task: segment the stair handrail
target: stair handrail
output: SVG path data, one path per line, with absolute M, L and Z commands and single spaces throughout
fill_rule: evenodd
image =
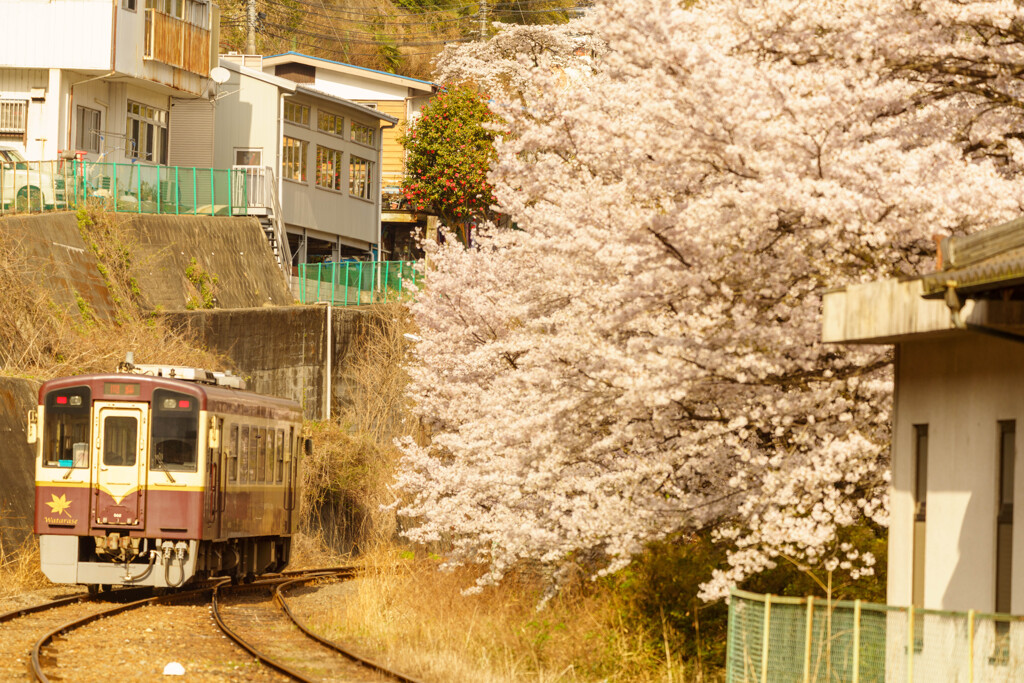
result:
M 273 213 L 272 221 L 276 241 L 278 248 L 278 255 L 279 265 L 284 272 L 289 288 L 291 288 L 292 280 L 291 268 L 292 264 L 292 255 L 284 226 L 283 215 L 277 192 L 277 184 L 273 168 L 272 166 L 265 167 L 266 177 L 265 192 Z

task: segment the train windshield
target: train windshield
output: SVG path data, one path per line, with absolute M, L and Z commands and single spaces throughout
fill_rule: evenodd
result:
M 197 400 L 194 396 L 164 389 L 156 389 L 153 393 L 151 428 L 151 451 L 150 468 L 174 471 L 196 471 L 197 466 L 199 409 Z
M 50 467 L 83 468 L 89 466 L 90 420 L 91 393 L 88 386 L 82 386 L 55 390 L 48 393 L 45 398 L 44 408 L 43 465 Z

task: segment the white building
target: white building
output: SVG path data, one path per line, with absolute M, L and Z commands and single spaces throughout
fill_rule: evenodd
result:
M 405 173 L 405 153 L 398 139 L 407 129 L 407 124 L 415 118 L 438 90 L 435 83 L 292 52 L 262 58 L 261 67 L 264 71 L 332 95 L 359 103 L 393 117 L 397 122 L 396 126 L 383 129 L 381 176 L 381 188 L 384 204 L 381 220 L 381 235 L 384 257 L 393 260 L 408 260 L 416 257 L 417 250 L 414 235 L 417 228 L 429 229 L 437 218 L 405 202 L 399 192 Z
M 221 168 L 243 168 L 249 171 L 251 193 L 274 193 L 278 199 L 262 202 L 271 213 L 279 209 L 294 263 L 347 258 L 374 259 L 379 250 L 381 198 L 380 187 L 382 132 L 398 122 L 385 113 L 300 84 L 240 65 L 241 59 L 228 56 L 221 63 L 229 72 L 228 80 L 219 86 L 215 109 L 213 166 Z
M 219 10 L 216 4 L 203 0 L 10 0 L 0 3 L 0 25 L 5 29 L 0 45 L 0 145 L 14 147 L 32 160 L 55 159 L 62 153 L 80 151 L 91 160 L 164 164 L 176 157 L 179 164 L 209 166 L 194 154 L 210 148 L 197 143 L 185 117 L 175 117 L 171 110 L 178 104 L 208 97 L 213 83 L 208 75 L 217 58 Z
M 887 603 L 941 610 L 1024 614 L 1024 506 L 1013 505 L 1017 490 L 1024 492 L 1024 467 L 1015 467 L 1024 425 L 1024 218 L 968 237 L 947 238 L 942 242 L 940 271 L 913 279 L 851 286 L 825 295 L 823 341 L 844 343 L 896 344 L 895 386 L 889 538 Z

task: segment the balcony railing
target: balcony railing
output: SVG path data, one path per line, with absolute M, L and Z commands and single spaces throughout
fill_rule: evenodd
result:
M 210 69 L 210 31 L 197 25 L 174 17 L 154 9 L 146 9 L 144 59 L 153 60 L 167 64 L 207 77 Z
M 840 681 L 855 683 L 894 681 L 906 682 L 959 681 L 1024 681 L 1024 617 L 974 612 L 954 612 L 890 606 L 856 601 L 829 601 L 823 598 L 798 598 L 755 594 L 733 589 L 730 597 L 727 654 L 727 683 L 799 682 Z
M 403 261 L 345 261 L 298 265 L 299 298 L 302 303 L 328 302 L 334 305 L 341 306 L 380 303 L 403 300 L 422 284 L 422 272 L 418 271 L 417 262 Z

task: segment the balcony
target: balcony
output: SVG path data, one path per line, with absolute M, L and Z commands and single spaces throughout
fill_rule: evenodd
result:
M 155 9 L 146 9 L 145 14 L 145 46 L 144 59 L 164 63 L 205 77 L 209 75 L 210 65 L 210 31 L 198 25 L 164 13 Z

